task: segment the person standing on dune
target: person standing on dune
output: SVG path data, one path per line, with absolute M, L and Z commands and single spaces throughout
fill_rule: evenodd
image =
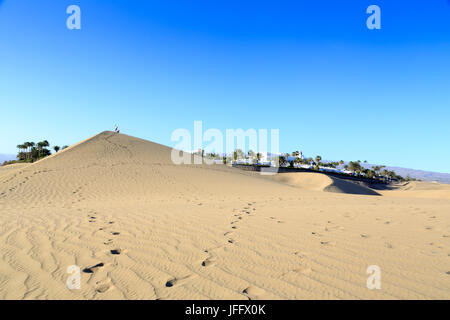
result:
M 116 133 L 120 133 L 120 129 L 119 131 L 118 126 L 116 123 L 114 131 Z

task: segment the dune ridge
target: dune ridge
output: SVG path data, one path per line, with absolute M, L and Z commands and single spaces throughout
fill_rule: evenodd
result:
M 122 134 L 103 132 L 41 161 L 0 173 L 0 299 L 336 299 L 398 299 L 450 298 L 450 268 L 448 262 L 450 251 L 450 202 L 447 198 L 392 197 L 385 193 L 380 197 L 364 194 L 342 194 L 353 187 L 319 174 L 302 175 L 297 177 L 266 177 L 221 165 L 174 165 L 170 159 L 171 148 Z M 374 263 L 382 269 L 382 290 L 368 290 L 366 268 Z M 69 290 L 66 285 L 68 275 L 67 268 L 72 265 L 79 266 L 81 271 L 81 290 Z M 329 192 L 333 188 L 341 193 Z

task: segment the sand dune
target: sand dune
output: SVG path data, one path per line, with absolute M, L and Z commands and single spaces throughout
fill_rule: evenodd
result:
M 350 194 L 371 195 L 379 195 L 376 191 L 364 186 L 320 173 L 313 173 L 300 172 L 296 173 L 285 173 L 274 176 L 274 179 L 289 185 L 301 188 L 301 189 L 308 190 L 330 192 Z
M 170 159 L 171 148 L 129 136 L 104 132 L 56 154 L 31 165 L 0 171 L 0 299 L 337 299 L 450 298 L 450 200 L 446 198 L 432 199 L 389 196 L 373 197 L 365 188 L 319 174 L 304 174 L 293 176 L 266 177 L 221 165 L 174 165 Z M 367 290 L 367 266 L 379 265 L 382 271 L 382 290 Z M 81 267 L 81 290 L 70 290 L 66 287 L 67 269 L 71 264 Z M 409 194 L 414 191 L 391 191 Z
M 29 165 L 30 164 L 22 163 L 15 163 L 17 164 L 13 164 L 4 166 L 0 166 L 0 177 L 10 173 L 17 170 L 25 167 Z
M 383 194 L 386 196 L 398 197 L 409 198 L 419 198 L 442 199 L 450 199 L 450 185 L 441 184 L 436 182 L 428 182 L 415 181 L 409 182 L 399 187 L 394 191 L 384 192 Z

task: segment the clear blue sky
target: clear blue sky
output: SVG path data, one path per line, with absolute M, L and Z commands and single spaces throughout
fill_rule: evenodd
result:
M 122 132 L 171 146 L 170 135 L 177 128 L 192 129 L 194 120 L 202 120 L 205 128 L 280 128 L 280 151 L 303 150 L 307 156 L 319 155 L 330 160 L 367 160 L 374 163 L 445 172 L 450 172 L 450 2 L 446 0 L 416 1 L 330 1 L 201 0 L 197 1 L 77 0 L 0 0 L 0 153 L 15 153 L 17 144 L 27 141 L 49 140 L 51 144 L 72 144 L 104 130 L 111 130 L 115 122 L 120 125 Z M 365 9 L 372 4 L 380 5 L 382 12 L 382 30 L 367 30 Z M 66 7 L 72 4 L 80 5 L 82 12 L 82 30 L 66 29 Z

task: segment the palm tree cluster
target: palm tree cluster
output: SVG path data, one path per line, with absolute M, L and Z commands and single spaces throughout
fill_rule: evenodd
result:
M 380 170 L 386 167 L 384 166 L 374 166 L 371 168 L 366 168 L 362 165 L 360 160 L 356 160 L 358 161 L 351 161 L 346 165 L 344 167 L 345 170 L 351 171 L 356 175 L 365 176 L 371 178 L 381 177 L 380 176 Z
M 35 143 L 36 142 L 25 142 L 16 146 L 19 150 L 17 157 L 20 162 L 34 162 L 48 156 L 52 154 L 49 148 L 51 144 L 46 140 Z M 60 147 L 55 145 L 53 148 L 54 151 L 57 152 L 68 147 L 69 146 Z
M 295 164 L 300 164 L 312 166 L 317 170 L 319 170 L 319 166 L 331 166 L 331 163 L 322 163 L 322 157 L 318 154 L 314 159 L 310 157 L 308 158 L 302 158 L 298 156 L 300 156 L 300 152 L 299 151 L 295 151 L 291 153 L 292 154 L 287 153 L 278 157 L 279 165 L 282 166 L 289 164 L 289 167 L 294 167 Z M 288 159 L 290 158 L 295 158 L 293 159 Z
M 386 170 L 386 166 L 382 165 L 372 166 L 371 168 L 367 168 L 362 165 L 360 160 L 355 161 L 350 161 L 348 164 L 344 165 L 344 169 L 351 171 L 356 175 L 363 176 L 374 179 L 382 179 L 388 181 L 396 180 L 401 181 L 405 181 L 416 180 L 409 177 L 405 178 L 400 175 L 396 174 L 396 172 L 392 170 Z M 364 163 L 368 163 L 365 160 Z
M 362 160 L 351 161 L 346 164 L 343 160 L 337 161 L 323 161 L 321 156 L 319 155 L 313 158 L 311 157 L 306 158 L 300 157 L 301 152 L 297 151 L 293 151 L 295 152 L 283 154 L 278 156 L 278 164 L 280 167 L 287 166 L 292 168 L 296 167 L 296 164 L 306 165 L 315 170 L 318 171 L 322 168 L 331 168 L 335 169 L 340 168 L 350 171 L 352 175 L 387 181 L 397 180 L 400 181 L 410 181 L 415 179 L 409 177 L 405 178 L 397 174 L 393 171 L 387 170 L 384 165 L 373 166 L 366 168 L 363 164 L 367 164 L 367 160 L 361 161 Z M 205 156 L 217 159 L 223 159 L 223 163 L 226 163 L 231 160 L 237 161 L 238 160 L 249 159 L 258 160 L 252 164 L 258 163 L 262 156 L 260 153 L 256 153 L 251 150 L 250 149 L 246 155 L 241 149 L 236 149 L 233 153 L 232 157 L 221 156 L 221 155 L 212 153 Z
M 291 153 L 295 160 L 288 160 L 291 154 L 287 153 L 285 155 L 279 156 L 278 160 L 280 166 L 282 166 L 289 162 L 289 167 L 294 167 L 295 163 L 313 166 L 314 170 L 320 170 L 320 167 L 336 168 L 341 167 L 349 171 L 353 172 L 354 175 L 367 177 L 374 179 L 380 179 L 388 181 L 396 180 L 401 181 L 411 181 L 415 179 L 409 177 L 405 178 L 393 171 L 385 169 L 387 167 L 383 165 L 375 166 L 368 168 L 364 167 L 363 163 L 367 164 L 367 160 L 363 161 L 358 160 L 356 161 L 351 161 L 347 164 L 342 160 L 334 162 L 322 162 L 322 157 L 318 155 L 314 158 L 299 158 L 299 151 L 295 151 Z

